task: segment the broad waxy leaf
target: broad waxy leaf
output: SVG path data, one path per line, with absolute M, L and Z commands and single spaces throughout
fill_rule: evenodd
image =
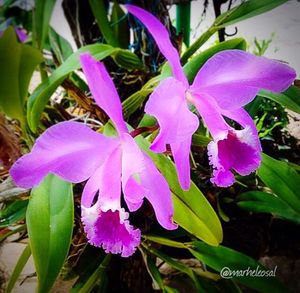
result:
M 56 0 L 35 0 L 34 21 L 34 26 L 36 29 L 34 33 L 37 41 L 39 49 L 43 49 L 48 34 L 49 26 L 50 21 L 52 13 Z
M 0 75 L 0 85 L 1 89 L 0 94 L 0 108 L 10 117 L 20 120 L 23 125 L 25 124 L 25 114 L 24 110 L 25 100 L 27 96 L 29 83 L 32 76 L 33 72 L 37 65 L 43 61 L 43 57 L 39 51 L 31 46 L 20 43 L 17 40 L 16 34 L 13 28 L 9 27 L 4 33 L 0 39 L 0 63 L 3 74 Z
M 37 131 L 39 124 L 40 117 L 43 111 L 45 106 L 56 89 L 63 81 L 69 74 L 81 67 L 79 60 L 79 56 L 81 53 L 88 52 L 95 58 L 98 60 L 102 60 L 108 56 L 112 56 L 116 58 L 122 58 L 117 56 L 126 54 L 127 57 L 129 54 L 131 59 L 125 64 L 129 63 L 133 66 L 135 66 L 130 63 L 132 59 L 135 65 L 137 63 L 136 58 L 131 56 L 132 55 L 137 56 L 132 53 L 126 50 L 111 47 L 110 45 L 100 44 L 96 44 L 90 45 L 80 48 L 77 52 L 74 53 L 60 66 L 45 80 L 36 88 L 30 97 L 28 101 L 28 108 L 27 115 L 28 123 L 32 131 L 35 132 Z
M 237 205 L 242 208 L 246 210 L 261 213 L 271 213 L 276 216 L 285 219 L 292 221 L 296 223 L 300 224 L 300 214 L 295 211 L 286 203 L 281 199 L 277 197 L 272 194 L 258 191 L 251 191 L 240 194 L 237 199 L 238 200 Z
M 279 93 L 274 93 L 269 91 L 263 90 L 261 90 L 258 94 L 259 96 L 267 98 L 272 100 L 278 103 L 284 107 L 297 113 L 300 113 L 300 90 L 298 87 L 291 85 L 285 92 Z
M 270 157 L 263 153 L 263 158 L 261 166 L 258 170 L 258 175 L 263 182 L 281 199 L 285 202 L 294 210 L 300 213 L 300 195 L 299 190 L 300 180 L 300 176 L 293 168 L 288 165 L 288 163 L 276 160 Z
M 220 272 L 228 267 L 231 271 L 235 270 L 236 271 L 247 270 L 248 268 L 255 271 L 257 268 L 262 271 L 271 271 L 268 270 L 255 260 L 246 255 L 229 248 L 222 246 L 214 247 L 200 241 L 196 241 L 192 243 L 193 248 L 188 248 L 191 253 L 198 259 L 203 262 L 208 266 L 219 272 Z M 232 279 L 242 284 L 259 291 L 267 293 L 272 292 L 276 292 L 281 293 L 286 291 L 286 289 L 275 277 L 269 276 L 259 277 L 247 276 L 243 275 L 245 276 L 233 277 Z
M 71 242 L 73 227 L 74 214 L 72 184 L 64 181 L 54 175 L 50 174 L 43 180 L 41 184 L 32 190 L 31 197 L 29 202 L 26 216 L 28 231 L 32 253 L 38 278 L 38 292 L 43 293 L 48 292 L 54 283 L 63 265 L 69 249 Z

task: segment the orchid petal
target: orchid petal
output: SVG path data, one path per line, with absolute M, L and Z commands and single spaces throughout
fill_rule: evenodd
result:
M 199 123 L 197 116 L 191 112 L 188 108 L 185 96 L 185 88 L 182 83 L 174 78 L 170 77 L 162 81 L 152 94 L 149 99 L 145 107 L 145 112 L 153 116 L 157 119 L 160 126 L 160 131 L 158 135 L 151 146 L 151 150 L 158 152 L 164 152 L 166 149 L 166 144 L 177 143 L 185 141 L 191 137 L 193 133 L 197 130 Z
M 176 229 L 177 225 L 173 223 L 172 217 L 173 219 L 174 212 L 171 194 L 169 187 L 165 179 L 162 175 L 158 170 L 152 160 L 144 153 L 144 161 L 145 167 L 143 171 L 140 175 L 141 179 L 141 183 L 146 190 L 145 196 L 153 207 L 157 220 L 165 229 L 172 230 Z
M 126 257 L 131 256 L 135 251 L 140 242 L 141 234 L 140 229 L 134 229 L 130 224 L 128 220 L 128 213 L 121 209 L 102 211 L 98 204 L 96 204 L 90 208 L 82 207 L 82 220 L 87 237 L 90 243 L 95 246 L 102 247 L 106 253 L 115 253 L 113 254 L 121 253 L 121 256 Z
M 182 142 L 178 143 L 173 143 L 171 144 L 171 148 L 174 159 L 179 180 L 182 189 L 187 190 L 190 188 L 190 162 L 189 157 L 191 145 L 192 137 L 191 137 L 186 140 Z
M 125 201 L 131 211 L 135 210 L 141 206 L 144 197 L 148 199 L 154 209 L 155 214 L 158 221 L 163 227 L 170 230 L 178 228 L 172 221 L 174 211 L 173 208 L 171 194 L 168 184 L 162 175 L 157 169 L 152 160 L 140 150 L 133 138 L 129 135 L 125 133 L 122 137 L 123 156 L 122 154 L 122 182 Z
M 250 128 L 253 135 L 250 137 L 253 137 L 254 143 L 256 149 L 261 152 L 262 150 L 259 138 L 257 129 L 255 123 L 252 118 L 247 112 L 245 109 L 241 108 L 240 109 L 236 109 L 231 111 L 222 110 L 222 114 L 230 119 L 231 119 L 238 123 L 244 128 Z
M 122 158 L 122 183 L 124 198 L 128 207 L 130 211 L 135 211 L 142 205 L 143 201 L 146 191 L 141 182 L 140 173 L 145 169 L 144 160 L 144 156 L 132 137 L 128 134 L 122 134 L 122 151 L 123 149 Z
M 91 92 L 96 102 L 106 113 L 111 119 L 114 123 L 119 133 L 128 132 L 123 117 L 122 111 L 122 107 L 119 96 L 111 78 L 110 77 L 103 63 L 99 62 L 93 58 L 89 53 L 85 53 L 80 55 L 80 60 L 84 74 L 85 74 Z
M 117 146 L 106 159 L 103 163 L 95 172 L 87 182 L 84 188 L 81 201 L 82 205 L 88 208 L 92 205 L 94 199 L 97 192 L 99 192 L 98 197 L 98 203 L 101 209 L 105 211 L 112 208 L 116 209 L 120 208 L 121 194 L 121 150 L 119 146 Z
M 221 110 L 215 100 L 209 96 L 202 94 L 201 96 L 197 94 L 193 94 L 192 99 L 192 101 L 195 106 L 200 114 L 200 115 L 204 121 L 205 124 L 209 131 L 215 139 L 217 139 L 223 136 L 223 133 L 228 131 L 229 127 L 222 115 Z
M 148 30 L 154 39 L 160 51 L 165 57 L 167 59 L 171 66 L 174 77 L 181 81 L 187 88 L 188 83 L 183 71 L 182 67 L 180 63 L 180 58 L 178 52 L 172 44 L 170 40 L 169 34 L 167 30 L 159 20 L 150 13 L 136 6 L 127 4 L 125 6 L 129 13 L 133 14 L 137 18 L 142 22 Z
M 241 50 L 227 50 L 216 54 L 205 63 L 198 73 L 191 88 L 192 93 L 203 94 L 204 93 L 214 98 L 217 102 L 220 108 L 230 110 L 239 108 L 253 100 L 260 89 L 264 89 L 276 92 L 280 92 L 286 90 L 292 83 L 296 76 L 295 71 L 287 65 L 280 62 L 257 56 L 251 54 Z
M 12 177 L 18 186 L 26 188 L 30 188 L 36 185 L 50 172 L 62 177 L 64 180 L 76 183 L 84 181 L 90 177 L 103 162 L 115 144 L 115 140 L 106 137 L 93 131 L 83 124 L 76 122 L 61 122 L 49 128 L 37 139 L 35 144 L 30 153 L 23 156 L 14 164 L 10 171 Z

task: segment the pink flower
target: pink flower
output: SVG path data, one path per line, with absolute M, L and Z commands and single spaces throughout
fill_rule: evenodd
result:
M 140 242 L 141 231 L 131 226 L 128 219 L 129 215 L 121 205 L 121 189 L 129 211 L 135 211 L 142 205 L 144 197 L 152 204 L 158 221 L 166 229 L 177 229 L 176 225 L 172 222 L 173 210 L 171 195 L 167 182 L 147 155 L 141 151 L 129 133 L 123 118 L 120 100 L 113 83 L 103 64 L 94 60 L 89 54 L 84 54 L 80 57 L 83 70 L 93 96 L 99 106 L 109 115 L 117 130 L 117 137 L 108 137 L 94 131 L 81 123 L 68 121 L 56 124 L 45 131 L 37 140 L 30 153 L 20 158 L 10 170 L 11 176 L 20 187 L 30 188 L 36 185 L 50 172 L 55 174 L 70 182 L 77 183 L 88 180 L 84 188 L 82 196 L 82 219 L 89 242 L 96 246 L 102 246 L 106 252 L 119 253 L 125 257 L 132 255 Z
M 199 124 L 197 116 L 190 111 L 190 105 L 195 106 L 211 134 L 214 140 L 208 145 L 208 153 L 213 170 L 212 182 L 221 187 L 227 187 L 235 182 L 233 170 L 242 175 L 247 175 L 254 171 L 260 165 L 261 157 L 261 148 L 254 122 L 242 107 L 253 100 L 260 89 L 265 89 L 275 92 L 281 92 L 288 88 L 296 77 L 295 71 L 283 63 L 256 56 L 240 50 L 229 50 L 218 53 L 207 61 L 197 74 L 192 85 L 189 85 L 181 65 L 178 53 L 171 43 L 167 30 L 153 15 L 138 7 L 131 5 L 126 5 L 127 10 L 142 22 L 154 38 L 161 52 L 167 59 L 172 69 L 173 77 L 165 78 L 154 91 L 146 104 L 145 111 L 156 118 L 160 126 L 160 132 L 151 146 L 151 150 L 158 152 L 165 152 L 167 143 L 171 147 L 180 183 L 183 189 L 189 189 L 190 183 L 190 168 L 189 157 L 192 135 L 197 129 Z M 239 124 L 243 129 L 238 131 L 227 124 L 223 117 L 229 118 Z

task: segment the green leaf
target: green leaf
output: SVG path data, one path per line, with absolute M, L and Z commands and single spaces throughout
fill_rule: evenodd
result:
M 92 274 L 88 275 L 86 279 L 84 280 L 80 280 L 80 282 L 76 282 L 71 291 L 71 293 L 88 293 L 92 291 L 95 287 L 100 285 L 101 287 L 101 283 L 103 283 L 105 278 L 106 278 L 105 274 L 106 269 L 109 264 L 111 259 L 111 255 L 109 254 L 105 256 L 103 260 L 97 268 Z
M 193 133 L 192 140 L 192 145 L 197 146 L 206 147 L 211 140 L 209 137 L 199 134 L 195 133 L 194 135 Z
M 34 26 L 35 30 L 34 32 L 39 49 L 43 49 L 45 44 L 46 39 L 48 34 L 49 26 L 50 21 L 53 9 L 56 1 L 54 0 L 35 0 L 34 19 Z
M 193 270 L 193 269 L 186 265 L 173 259 L 167 255 L 156 249 L 147 245 L 144 243 L 142 243 L 143 247 L 151 253 L 153 254 L 170 265 L 170 266 L 179 271 L 185 274 L 191 278 L 194 283 L 198 293 L 199 291 L 200 293 L 200 285 L 195 273 Z
M 23 251 L 10 277 L 5 293 L 10 293 L 14 287 L 21 273 L 25 266 L 28 261 L 29 257 L 31 256 L 31 252 L 30 245 L 28 244 Z
M 261 167 L 258 170 L 258 175 L 263 182 L 281 199 L 285 202 L 294 210 L 300 213 L 300 195 L 299 191 L 300 179 L 300 175 L 293 169 L 295 168 L 290 167 L 288 163 L 276 160 L 270 157 L 265 154 L 263 154 Z
M 5 208 L 1 210 L 0 211 L 0 228 L 9 226 L 25 218 L 26 211 L 28 203 L 28 200 L 18 200 L 11 203 Z
M 84 52 L 89 52 L 95 58 L 98 60 L 101 60 L 114 53 L 117 49 L 114 48 L 108 45 L 100 44 L 95 44 L 83 47 L 74 53 L 45 80 L 37 87 L 29 98 L 28 103 L 28 110 L 27 115 L 28 123 L 32 131 L 36 132 L 38 128 L 40 117 L 43 111 L 45 106 L 56 89 L 63 81 L 69 74 L 81 67 L 79 59 L 79 55 Z
M 185 244 L 177 241 L 171 240 L 170 239 L 158 236 L 148 235 L 143 235 L 143 239 L 144 237 L 147 241 L 148 240 L 164 245 L 171 247 L 178 248 L 186 248 Z
M 261 90 L 258 94 L 258 96 L 264 97 L 274 101 L 278 103 L 284 107 L 297 113 L 300 113 L 300 89 L 292 84 L 285 92 L 280 93 L 276 93 L 264 90 Z
M 242 38 L 237 38 L 222 42 L 207 49 L 193 57 L 184 67 L 184 70 L 189 81 L 191 83 L 194 79 L 199 70 L 204 64 L 207 60 L 217 53 L 222 51 L 224 50 L 237 49 L 242 50 L 246 50 L 247 45 L 246 41 Z
M 248 0 L 250 1 L 245 1 L 241 4 L 222 14 L 215 20 L 214 24 L 220 28 L 222 28 L 236 23 L 261 14 L 269 11 L 287 2 L 289 0 Z
M 0 39 L 0 59 L 1 69 L 4 74 L 0 74 L 0 85 L 1 89 L 0 94 L 0 107 L 8 116 L 20 120 L 23 125 L 25 124 L 25 115 L 24 108 L 25 100 L 27 96 L 29 83 L 32 76 L 33 72 L 37 65 L 43 61 L 43 58 L 40 52 L 36 49 L 30 46 L 18 42 L 14 29 L 10 26 L 4 33 Z
M 81 68 L 79 58 L 80 54 L 87 52 L 91 54 L 94 58 L 98 60 L 102 60 L 108 56 L 112 56 L 116 60 L 123 60 L 123 66 L 125 62 L 125 65 L 131 69 L 140 67 L 140 61 L 137 61 L 137 56 L 129 51 L 117 48 L 113 48 L 112 46 L 104 44 L 94 44 L 92 45 L 88 45 L 81 48 L 73 54 L 46 79 L 37 87 L 29 98 L 27 108 L 28 106 L 27 117 L 29 126 L 33 132 L 37 132 L 39 124 L 40 118 L 45 107 L 51 96 L 55 91 L 58 86 L 74 71 Z
M 164 290 L 165 284 L 164 286 L 163 278 L 160 273 L 155 263 L 155 261 L 152 256 L 146 253 L 146 249 L 145 251 L 141 248 L 140 247 L 140 251 L 142 254 L 143 259 L 148 272 L 152 279 L 152 280 L 156 287 L 157 287 L 162 290 Z
M 126 14 L 124 12 L 120 6 L 117 2 L 118 1 L 114 1 L 112 8 L 111 21 L 111 25 L 114 32 L 114 35 L 117 37 L 118 41 L 120 47 L 126 49 L 129 47 L 129 43 L 130 35 L 129 36 L 130 30 Z
M 122 105 L 124 118 L 126 119 L 138 109 L 142 106 L 143 103 L 151 92 L 152 92 L 155 87 L 160 81 L 162 79 L 162 75 L 159 75 L 149 80 L 142 88 L 142 89 L 134 93 L 123 102 Z
M 107 43 L 114 47 L 119 47 L 118 39 L 114 33 L 114 31 L 111 27 L 107 17 L 107 11 L 105 5 L 104 0 L 89 0 L 89 3 L 92 11 L 96 19 L 99 28 L 103 36 Z
M 166 156 L 154 153 L 149 150 L 149 142 L 145 140 L 141 135 L 135 139 L 140 146 L 151 158 L 167 181 L 173 195 L 174 211 L 174 220 L 183 228 L 198 238 L 212 245 L 217 245 L 221 242 L 223 237 L 221 224 L 214 210 L 205 197 L 195 184 L 191 181 L 191 188 L 187 191 L 182 190 L 179 184 L 175 167 L 172 161 L 167 158 Z
M 217 17 L 212 26 L 197 39 L 184 53 L 181 58 L 182 63 L 185 64 L 188 60 L 208 39 L 220 29 L 238 22 L 258 15 L 273 9 L 282 4 L 283 4 L 289 0 L 250 0 L 246 1 L 243 1 L 240 5 L 233 8 Z
M 276 216 L 285 219 L 292 221 L 300 225 L 300 214 L 295 211 L 287 204 L 282 200 L 272 194 L 258 191 L 250 191 L 240 194 L 237 198 L 238 202 L 237 203 L 238 206 L 246 210 L 261 213 L 271 213 Z
M 128 70 L 139 69 L 143 69 L 144 65 L 143 64 L 137 55 L 133 53 L 128 50 L 122 49 L 117 49 L 115 53 L 111 55 L 115 63 L 119 66 Z
M 26 216 L 29 238 L 33 257 L 38 278 L 38 292 L 43 293 L 49 292 L 59 274 L 68 253 L 71 242 L 73 227 L 74 214 L 72 185 L 51 174 L 43 180 L 41 184 L 32 190 Z
M 55 55 L 60 63 L 63 63 L 68 57 L 72 55 L 73 51 L 72 47 L 71 46 L 68 41 L 58 34 L 54 29 L 50 27 L 49 34 L 49 38 L 51 49 L 54 51 Z
M 188 248 L 191 253 L 198 259 L 206 264 L 206 265 L 219 272 L 226 270 L 226 267 L 232 271 L 251 270 L 255 271 L 258 267 L 258 270 L 271 272 L 268 270 L 255 260 L 246 255 L 229 248 L 222 246 L 215 247 L 211 246 L 199 241 L 193 242 L 193 246 Z M 281 293 L 286 291 L 286 289 L 276 278 L 271 276 L 259 277 L 255 277 L 248 275 L 244 274 L 244 276 L 236 277 L 232 276 L 232 280 L 234 280 L 248 287 L 258 290 L 259 292 L 263 292 L 267 293 L 271 292 L 276 293 Z M 276 274 L 276 269 L 274 268 L 272 273 Z

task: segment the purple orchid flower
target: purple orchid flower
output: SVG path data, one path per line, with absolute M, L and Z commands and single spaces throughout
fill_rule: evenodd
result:
M 28 36 L 26 30 L 22 28 L 16 27 L 15 26 L 15 31 L 18 37 L 19 41 L 23 43 L 27 40 Z
M 82 194 L 82 219 L 89 242 L 96 246 L 102 246 L 106 252 L 119 253 L 124 257 L 132 255 L 140 242 L 141 231 L 131 226 L 128 220 L 128 214 L 121 206 L 121 187 L 129 211 L 136 211 L 142 204 L 144 197 L 152 204 L 158 221 L 164 228 L 171 230 L 178 227 L 172 222 L 173 210 L 171 195 L 167 182 L 147 155 L 141 151 L 128 131 L 122 115 L 122 108 L 118 94 L 110 77 L 102 63 L 96 61 L 88 54 L 82 54 L 80 58 L 83 69 L 93 96 L 98 105 L 109 115 L 117 130 L 117 137 L 108 137 L 95 132 L 81 123 L 68 121 L 56 124 L 45 131 L 37 140 L 30 153 L 25 155 L 18 160 L 11 169 L 10 173 L 15 182 L 21 187 L 30 188 L 36 185 L 50 172 L 55 174 L 72 183 L 79 183 L 88 179 Z M 98 197 L 94 204 L 97 193 Z
M 165 152 L 167 143 L 171 147 L 180 183 L 183 189 L 189 189 L 190 183 L 190 168 L 189 157 L 192 135 L 197 129 L 199 124 L 197 116 L 189 110 L 189 105 L 194 105 L 201 116 L 212 136 L 213 140 L 208 146 L 208 152 L 210 163 L 214 169 L 211 181 L 218 186 L 225 187 L 232 185 L 235 180 L 232 169 L 241 175 L 247 175 L 257 169 L 261 161 L 261 148 L 255 124 L 249 115 L 242 107 L 253 100 L 260 89 L 265 89 L 275 92 L 281 92 L 288 88 L 296 77 L 295 71 L 287 65 L 262 57 L 258 57 L 240 50 L 227 50 L 216 54 L 205 63 L 196 76 L 192 85 L 189 84 L 181 65 L 178 53 L 171 43 L 168 32 L 164 26 L 150 13 L 138 7 L 131 5 L 126 5 L 127 10 L 142 22 L 154 38 L 161 52 L 168 61 L 172 69 L 173 77 L 169 77 L 163 80 L 151 95 L 145 107 L 145 112 L 155 117 L 160 125 L 160 132 L 151 146 L 151 150 L 158 152 Z M 224 116 L 238 123 L 243 129 L 238 131 L 226 123 Z
M 27 40 L 28 36 L 26 30 L 22 28 L 14 26 L 14 29 L 17 36 L 20 42 L 23 43 Z M 3 32 L 9 25 L 10 21 L 8 19 L 6 22 L 6 25 L 4 25 L 5 29 L 0 31 L 0 38 L 3 34 Z

